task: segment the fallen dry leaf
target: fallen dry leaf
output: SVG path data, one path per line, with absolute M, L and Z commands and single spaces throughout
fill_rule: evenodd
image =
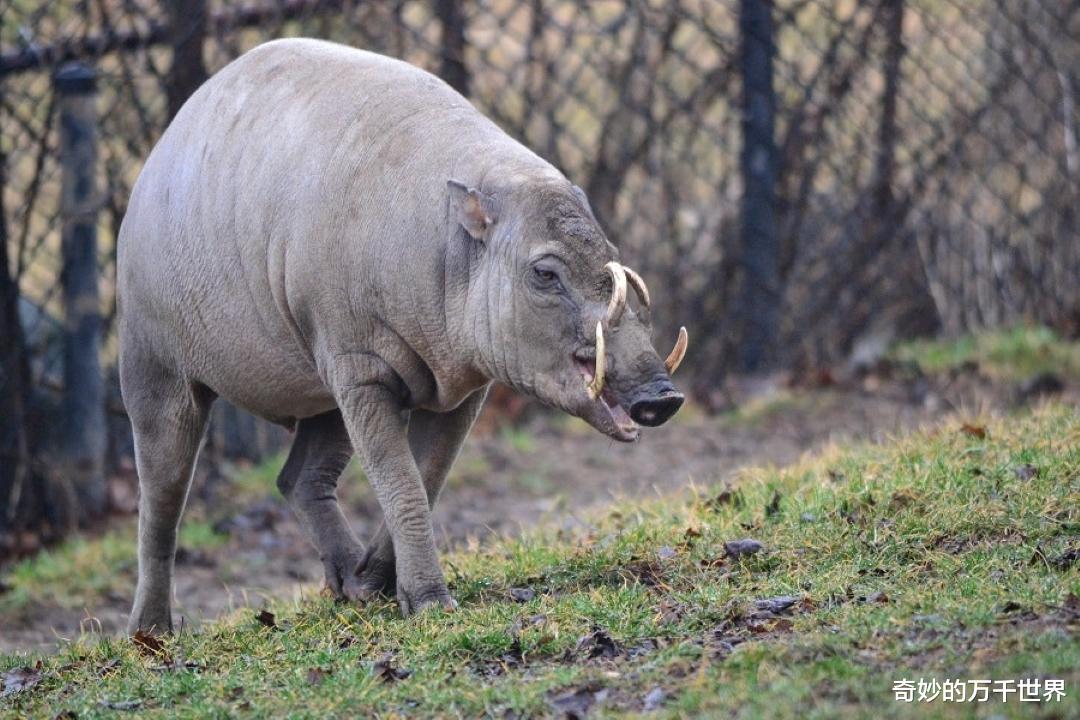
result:
M 920 499 L 920 495 L 914 491 L 909 489 L 901 489 L 894 493 L 890 499 L 889 506 L 890 510 L 899 510 L 910 506 L 914 504 Z
M 153 634 L 138 630 L 131 639 L 132 642 L 143 656 L 155 656 L 164 653 L 165 647 L 161 640 Z
M 779 513 L 780 510 L 781 496 L 778 491 L 774 491 L 773 497 L 765 508 L 765 517 L 771 517 Z
M 683 619 L 687 610 L 686 605 L 673 599 L 665 599 L 659 606 L 657 615 L 659 624 L 669 624 L 677 622 Z
M 879 590 L 871 593 L 864 598 L 864 602 L 870 604 L 886 604 L 889 602 L 889 598 L 885 592 Z
M 394 663 L 394 658 L 393 653 L 387 653 L 373 664 L 372 671 L 373 675 L 384 682 L 391 683 L 406 679 L 412 675 L 412 670 L 398 667 Z
M 655 587 L 664 585 L 665 581 L 665 569 L 658 561 L 650 559 L 642 560 L 633 559 L 635 560 L 626 566 L 625 570 L 644 586 Z
M 786 632 L 791 630 L 793 626 L 791 619 L 782 618 L 767 618 L 759 619 L 755 618 L 748 621 L 747 626 L 752 633 L 759 634 L 765 634 L 775 632 Z
M 621 651 L 621 647 L 608 633 L 598 626 L 594 626 L 591 633 L 580 638 L 575 647 L 574 653 L 579 656 L 583 656 L 587 659 L 601 658 L 606 659 L 611 659 L 619 655 Z
M 1049 561 L 1051 566 L 1060 571 L 1064 571 L 1069 569 L 1080 560 L 1080 547 L 1074 547 L 1065 551 L 1060 555 Z
M 985 426 L 975 425 L 968 423 L 962 423 L 960 430 L 963 434 L 980 439 L 985 439 L 987 436 L 987 431 Z
M 731 504 L 738 508 L 743 506 L 743 500 L 740 493 L 726 486 L 718 492 L 715 496 L 705 501 L 706 507 L 715 511 L 719 510 L 723 505 Z

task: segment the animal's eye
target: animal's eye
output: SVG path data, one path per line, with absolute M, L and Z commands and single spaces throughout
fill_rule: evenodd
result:
M 554 283 L 558 278 L 557 274 L 552 270 L 538 266 L 534 268 L 534 273 L 539 280 L 546 284 Z

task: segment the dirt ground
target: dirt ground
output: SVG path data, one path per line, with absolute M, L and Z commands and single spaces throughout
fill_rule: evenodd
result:
M 780 376 L 763 380 L 731 382 L 720 400 L 732 409 L 712 415 L 689 405 L 673 423 L 647 432 L 641 441 L 630 446 L 611 442 L 578 422 L 538 412 L 514 429 L 491 430 L 469 439 L 435 511 L 436 535 L 444 547 L 468 545 L 494 533 L 510 536 L 535 525 L 570 527 L 586 524 L 589 513 L 616 498 L 661 495 L 730 481 L 740 468 L 751 465 L 791 463 L 803 453 L 833 442 L 856 440 L 879 441 L 951 415 L 963 417 L 1008 410 L 1038 399 L 1019 385 L 994 383 L 972 367 L 932 379 L 894 366 L 840 381 L 825 373 L 802 383 Z M 227 478 L 194 490 L 191 511 L 213 520 L 217 529 L 228 536 L 221 548 L 179 550 L 175 597 L 186 629 L 241 606 L 260 606 L 267 597 L 289 597 L 316 591 L 322 577 L 321 564 L 277 493 L 252 501 L 231 496 Z M 123 629 L 134 585 L 134 568 L 126 567 L 130 591 L 105 593 L 91 608 L 61 609 L 46 598 L 14 617 L 0 618 L 0 650 L 46 649 L 83 631 L 113 633 Z M 379 511 L 366 483 L 346 479 L 340 494 L 359 537 L 367 537 L 378 525 Z M 1067 386 L 1063 391 L 1071 402 L 1080 398 L 1077 387 Z

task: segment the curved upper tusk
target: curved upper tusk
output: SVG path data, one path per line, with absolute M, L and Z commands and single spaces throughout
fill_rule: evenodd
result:
M 605 380 L 606 366 L 606 353 L 605 344 L 602 327 L 602 321 L 598 321 L 596 327 L 596 338 L 595 349 L 596 353 L 595 364 L 595 372 L 592 380 L 588 382 L 586 387 L 589 396 L 591 400 L 595 400 L 599 397 L 603 390 Z
M 680 365 L 685 355 L 688 344 L 688 334 L 685 327 L 680 327 L 676 344 L 665 361 L 665 366 L 669 375 L 672 375 Z
M 607 321 L 610 326 L 617 325 L 625 309 L 626 301 L 627 281 L 623 266 L 617 262 L 611 261 L 605 265 L 605 269 L 611 274 L 613 281 L 613 292 L 607 308 Z
M 649 308 L 651 303 L 650 295 L 647 287 L 642 277 L 629 267 L 625 265 L 621 267 L 624 271 L 627 279 L 637 294 L 644 308 Z

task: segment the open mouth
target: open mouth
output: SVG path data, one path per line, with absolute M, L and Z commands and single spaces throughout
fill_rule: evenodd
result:
M 632 419 L 616 398 L 609 385 L 605 383 L 600 394 L 592 403 L 605 414 L 600 429 L 614 439 L 624 442 L 634 442 L 640 437 L 640 427 Z M 591 383 L 595 375 L 596 363 L 593 348 L 576 352 L 573 357 L 575 365 L 583 377 L 585 386 Z

